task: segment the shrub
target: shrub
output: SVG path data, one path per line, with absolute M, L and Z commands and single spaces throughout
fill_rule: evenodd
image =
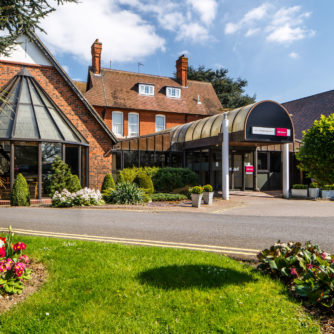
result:
M 72 175 L 69 181 L 68 187 L 68 191 L 71 192 L 76 192 L 82 189 L 80 181 L 78 176 L 76 175 Z
M 319 184 L 315 182 L 313 182 L 309 184 L 309 188 L 319 188 Z
M 192 194 L 199 194 L 203 193 L 203 188 L 200 186 L 195 186 L 191 188 L 190 187 L 189 192 Z
M 294 184 L 292 187 L 292 189 L 308 189 L 308 185 L 300 184 Z
M 143 172 L 139 172 L 136 177 L 134 181 L 144 192 L 150 194 L 154 193 L 154 188 L 152 180 L 150 176 L 149 176 Z
M 61 192 L 55 192 L 52 198 L 52 207 L 64 207 L 83 206 L 87 206 L 98 205 L 103 204 L 102 197 L 101 193 L 97 190 L 85 188 L 73 193 L 72 193 L 65 189 Z
M 324 185 L 322 188 L 322 190 L 334 190 L 334 185 Z
M 127 183 L 132 183 L 136 177 L 137 173 L 137 169 L 135 168 L 126 168 L 122 170 L 121 169 L 119 176 L 118 174 L 117 183 L 124 183 L 129 182 Z
M 30 204 L 30 194 L 28 185 L 26 180 L 23 175 L 19 173 L 16 178 L 12 189 L 11 196 L 11 205 L 14 206 L 29 206 Z
M 111 189 L 107 190 L 103 196 L 104 200 L 108 203 L 115 204 L 132 204 L 143 203 L 145 199 L 145 194 L 136 184 L 128 182 L 123 182 L 125 183 L 121 183 L 117 184 L 115 189 Z
M 115 183 L 113 178 L 111 174 L 106 174 L 103 181 L 102 185 L 101 190 L 102 193 L 107 190 L 111 188 L 114 189 L 115 187 Z
M 161 192 L 171 192 L 173 189 L 185 187 L 187 185 L 192 186 L 198 184 L 198 175 L 194 172 L 187 168 L 175 168 L 167 167 L 165 168 L 160 168 L 152 178 L 155 190 Z
M 49 178 L 50 185 L 49 188 L 50 192 L 50 196 L 52 197 L 56 191 L 61 192 L 65 189 L 69 189 L 72 179 L 72 174 L 70 169 L 69 166 L 58 157 L 57 157 L 55 161 L 53 163 L 51 168 L 52 172 L 51 176 Z
M 324 252 L 316 245 L 306 242 L 304 246 L 299 242 L 295 243 L 291 242 L 287 243 L 282 243 L 278 242 L 269 249 L 264 250 L 257 255 L 260 262 L 258 269 L 263 272 L 277 278 L 281 278 L 297 296 L 303 298 L 310 304 L 320 304 L 327 307 L 332 307 L 334 304 L 334 256 Z
M 12 238 L 13 240 L 13 234 L 10 226 L 8 233 L 6 237 L 0 237 L 0 290 L 2 293 L 13 294 L 21 294 L 23 289 L 23 281 L 31 279 L 30 273 L 31 275 L 32 270 L 28 269 L 29 265 L 29 258 L 21 252 L 26 249 L 26 244 L 19 242 L 13 245 Z
M 206 192 L 213 192 L 213 187 L 209 184 L 203 186 L 203 191 Z
M 182 194 L 177 194 L 159 193 L 153 193 L 155 194 L 151 194 L 151 197 L 152 201 L 177 201 L 186 200 L 187 198 L 187 196 Z

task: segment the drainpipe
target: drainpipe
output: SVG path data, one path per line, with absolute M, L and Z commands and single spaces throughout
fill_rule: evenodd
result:
M 289 144 L 287 143 L 283 145 L 283 197 L 287 199 L 289 198 L 289 187 L 290 189 L 289 181 Z
M 228 200 L 229 200 L 229 142 L 228 127 L 229 121 L 227 118 L 227 113 L 225 113 L 222 125 L 223 140 L 222 145 L 222 195 L 223 199 Z

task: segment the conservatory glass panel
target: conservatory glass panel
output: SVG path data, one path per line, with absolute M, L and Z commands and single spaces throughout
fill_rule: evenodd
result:
M 37 126 L 34 115 L 32 105 L 20 104 L 19 104 L 17 112 L 15 130 L 14 138 L 39 138 Z
M 49 114 L 45 109 L 44 107 L 39 106 L 35 106 L 35 112 L 37 120 L 41 138 L 44 139 L 62 140 L 62 138 Z

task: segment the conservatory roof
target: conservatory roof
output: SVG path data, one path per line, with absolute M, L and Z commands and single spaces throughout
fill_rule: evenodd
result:
M 0 139 L 19 140 L 54 141 L 87 145 L 87 141 L 71 123 L 67 118 L 38 83 L 26 68 L 24 68 L 14 76 L 0 92 Z

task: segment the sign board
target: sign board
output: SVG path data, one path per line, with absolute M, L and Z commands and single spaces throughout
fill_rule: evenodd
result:
M 245 166 L 245 173 L 248 175 L 250 175 L 254 173 L 254 166 L 250 165 L 246 165 L 248 166 Z
M 278 128 L 260 127 L 252 127 L 252 134 L 263 135 L 271 136 L 275 136 L 286 137 L 291 136 L 291 130 L 286 128 Z

